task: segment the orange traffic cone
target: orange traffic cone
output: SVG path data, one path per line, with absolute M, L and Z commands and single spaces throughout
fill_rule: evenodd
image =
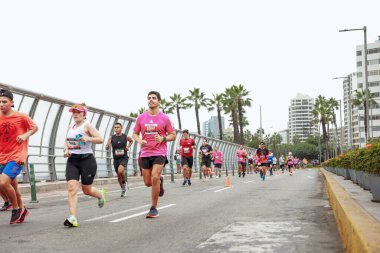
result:
M 229 176 L 226 176 L 226 182 L 225 187 L 231 187 L 230 179 Z

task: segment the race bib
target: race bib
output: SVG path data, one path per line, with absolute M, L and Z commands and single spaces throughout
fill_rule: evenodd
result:
M 190 153 L 190 148 L 186 147 L 183 149 L 184 154 L 185 153 Z
M 124 149 L 115 149 L 115 155 L 120 156 L 125 154 Z
M 67 143 L 69 151 L 70 150 L 80 149 L 81 147 L 80 143 L 81 145 L 81 142 L 80 141 L 74 138 L 67 138 Z

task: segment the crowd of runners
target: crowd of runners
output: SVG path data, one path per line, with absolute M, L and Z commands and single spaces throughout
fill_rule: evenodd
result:
M 176 135 L 174 127 L 168 116 L 160 111 L 161 96 L 158 92 L 152 91 L 148 93 L 148 110 L 137 117 L 132 138 L 122 133 L 122 126 L 119 122 L 114 124 L 114 134 L 110 136 L 104 149 L 112 151 L 113 161 L 121 191 L 121 197 L 125 196 L 127 188 L 127 182 L 125 178 L 125 171 L 128 164 L 128 151 L 135 140 L 140 146 L 138 162 L 144 183 L 147 187 L 151 187 L 151 206 L 146 216 L 148 218 L 155 218 L 159 216 L 157 209 L 158 198 L 163 196 L 165 192 L 162 174 L 163 169 L 168 162 L 167 157 L 167 142 L 176 140 Z M 17 177 L 21 172 L 28 156 L 28 138 L 38 131 L 38 127 L 28 115 L 13 110 L 14 105 L 13 95 L 9 90 L 0 89 L 0 193 L 4 203 L 0 211 L 11 210 L 10 224 L 23 223 L 29 214 L 29 210 L 24 206 L 18 186 Z M 93 153 L 92 145 L 105 142 L 96 128 L 86 121 L 87 109 L 84 104 L 75 104 L 68 109 L 72 114 L 73 124 L 68 128 L 64 144 L 63 156 L 67 158 L 66 171 L 66 177 L 68 193 L 68 216 L 63 223 L 66 227 L 78 227 L 77 212 L 77 194 L 80 186 L 85 195 L 89 195 L 97 199 L 99 208 L 103 207 L 106 202 L 107 191 L 103 188 L 98 189 L 92 186 L 97 170 L 97 163 Z M 217 146 L 213 147 L 208 144 L 206 138 L 202 140 L 202 144 L 198 151 L 194 139 L 189 136 L 189 130 L 182 130 L 182 136 L 175 157 L 177 168 L 177 173 L 183 173 L 183 186 L 192 186 L 191 180 L 194 161 L 194 153 L 197 152 L 203 176 L 203 183 L 212 178 L 221 178 L 224 158 L 222 152 Z M 266 148 L 265 143 L 261 142 L 255 153 L 247 152 L 241 144 L 236 154 L 238 177 L 244 178 L 248 174 L 260 174 L 260 179 L 264 182 L 268 172 L 271 177 L 275 171 L 285 173 L 286 168 L 291 176 L 294 169 L 307 163 L 306 159 L 301 161 L 289 152 L 287 156 L 275 157 L 271 151 Z

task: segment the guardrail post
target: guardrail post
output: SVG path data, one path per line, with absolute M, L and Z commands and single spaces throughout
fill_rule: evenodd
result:
M 171 183 L 174 183 L 174 169 L 172 165 L 171 168 Z
M 31 195 L 31 199 L 30 203 L 38 203 L 37 199 L 36 190 L 35 174 L 34 171 L 34 164 L 30 164 L 30 171 L 29 169 L 30 179 Z

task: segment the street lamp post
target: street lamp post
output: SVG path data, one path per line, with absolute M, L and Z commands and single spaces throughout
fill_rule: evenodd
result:
M 368 105 L 369 97 L 368 83 L 367 62 L 367 29 L 365 25 L 363 28 L 351 29 L 347 29 L 339 30 L 339 32 L 343 32 L 354 31 L 363 30 L 364 34 L 364 77 L 365 97 L 365 104 L 364 108 L 365 112 L 365 124 L 367 125 L 367 129 L 365 129 L 365 140 L 366 144 L 368 141 L 368 137 L 369 119 Z

